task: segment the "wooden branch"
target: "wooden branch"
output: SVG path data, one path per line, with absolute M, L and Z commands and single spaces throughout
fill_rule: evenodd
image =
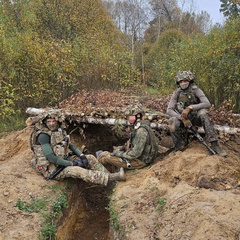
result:
M 63 110 L 60 110 L 66 117 L 66 120 L 68 120 L 71 122 L 95 124 L 109 125 L 110 126 L 118 124 L 121 125 L 126 126 L 130 125 L 126 119 L 107 118 L 103 118 L 90 116 L 85 116 L 81 112 L 78 116 L 78 114 L 74 114 Z M 45 109 L 32 108 L 28 108 L 25 112 L 31 115 L 35 115 L 36 116 L 35 117 L 31 117 L 26 120 L 26 123 L 28 126 L 35 123 L 38 119 L 36 115 L 40 114 L 44 113 L 45 111 L 52 110 L 50 111 L 54 112 L 54 109 Z M 148 113 L 148 118 L 150 121 L 150 126 L 155 129 L 161 129 L 159 130 L 169 131 L 169 129 L 168 124 L 166 124 L 158 123 L 155 119 L 156 119 L 156 114 L 154 113 L 152 118 L 150 113 Z M 220 132 L 226 133 L 229 134 L 236 134 L 240 135 L 240 129 L 238 128 L 230 127 L 228 126 L 214 125 L 214 129 Z M 202 127 L 198 128 L 198 133 L 204 133 L 204 129 Z M 155 120 L 155 121 L 156 122 L 151 122 L 151 119 Z M 55 109 L 57 111 L 59 111 L 59 109 Z M 159 117 L 163 117 L 162 115 Z

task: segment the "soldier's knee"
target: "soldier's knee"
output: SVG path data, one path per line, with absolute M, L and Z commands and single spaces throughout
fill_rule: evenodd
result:
M 107 162 L 106 160 L 110 157 L 110 152 L 106 151 L 103 151 L 100 156 L 99 156 L 97 160 L 101 163 L 103 163 L 103 164 Z
M 199 110 L 197 114 L 199 116 L 197 117 L 203 118 L 207 116 L 208 118 L 208 113 L 207 109 L 203 109 Z
M 170 132 L 174 132 L 179 129 L 180 125 L 180 123 L 181 123 L 179 119 L 175 117 L 171 117 L 169 120 L 169 128 Z

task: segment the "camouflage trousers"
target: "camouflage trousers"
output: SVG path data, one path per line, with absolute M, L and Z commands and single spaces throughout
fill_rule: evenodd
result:
M 109 171 L 92 155 L 86 155 L 87 158 L 89 162 L 89 167 L 90 168 L 86 169 L 76 166 L 69 166 L 65 168 L 64 169 L 60 174 L 56 176 L 55 180 L 62 180 L 66 178 L 77 178 L 81 179 L 86 182 L 90 182 L 96 184 L 105 185 L 105 187 L 108 183 L 109 175 Z
M 208 115 L 208 111 L 206 109 L 202 109 L 197 112 L 197 113 L 191 120 L 192 124 L 195 126 L 202 126 L 204 129 L 208 142 L 213 142 L 218 140 L 217 134 L 215 132 L 213 126 Z M 181 148 L 181 146 L 186 145 L 187 141 L 186 137 L 187 131 L 187 130 L 184 126 L 181 120 L 180 120 L 176 117 L 171 117 L 169 120 L 169 127 L 171 135 L 175 144 L 176 149 L 177 148 Z
M 117 167 L 120 168 L 122 167 L 126 169 L 139 169 L 144 167 L 147 166 L 144 162 L 138 159 L 136 159 L 129 161 L 129 164 L 125 161 L 118 157 L 111 155 L 111 153 L 107 151 L 105 151 L 98 157 L 98 161 L 105 166 L 112 165 Z

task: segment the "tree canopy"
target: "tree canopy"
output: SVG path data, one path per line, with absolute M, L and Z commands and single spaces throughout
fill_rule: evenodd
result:
M 227 22 L 222 26 L 211 26 L 210 30 L 205 30 L 210 17 L 204 12 L 199 14 L 189 11 L 184 11 L 178 6 L 176 1 L 155 0 L 147 2 L 142 0 L 121 1 L 79 0 L 70 1 L 64 0 L 31 0 L 11 1 L 3 0 L 0 4 L 0 70 L 0 103 L 1 109 L 0 118 L 4 119 L 13 114 L 24 112 L 27 106 L 41 107 L 54 105 L 81 89 L 95 89 L 108 88 L 114 90 L 127 87 L 144 88 L 154 88 L 161 95 L 170 94 L 174 88 L 174 77 L 177 71 L 186 69 L 194 72 L 197 78 L 197 84 L 203 88 L 212 102 L 218 107 L 224 100 L 229 100 L 236 111 L 240 110 L 239 100 L 240 72 L 239 52 L 240 42 L 239 30 L 240 25 L 239 14 L 234 14 L 234 10 L 227 10 L 224 14 L 231 14 Z M 223 5 L 229 2 L 222 1 Z M 239 4 L 235 3 L 238 9 Z

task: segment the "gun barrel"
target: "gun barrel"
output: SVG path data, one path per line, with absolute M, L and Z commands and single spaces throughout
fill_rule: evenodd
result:
M 197 131 L 191 126 L 190 129 L 193 133 L 196 138 L 213 154 L 214 155 L 218 154 L 208 145 Z
M 130 162 L 126 159 L 123 159 L 123 161 L 125 161 L 127 165 L 127 168 L 131 168 L 132 166 Z

